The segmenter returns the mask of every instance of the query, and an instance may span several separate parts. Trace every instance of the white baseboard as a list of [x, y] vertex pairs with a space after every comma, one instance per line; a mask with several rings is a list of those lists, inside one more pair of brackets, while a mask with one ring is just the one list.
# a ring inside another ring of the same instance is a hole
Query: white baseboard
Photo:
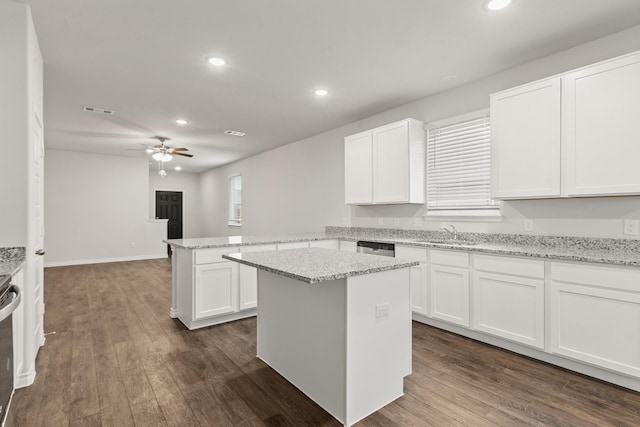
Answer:
[[43, 267], [48, 267], [69, 266], [74, 265], [97, 264], [102, 263], [121, 262], [142, 260], [155, 259], [166, 258], [169, 256], [165, 253], [161, 254], [141, 255], [124, 257], [106, 258], [93, 259], [73, 260], [63, 261], [45, 262]]

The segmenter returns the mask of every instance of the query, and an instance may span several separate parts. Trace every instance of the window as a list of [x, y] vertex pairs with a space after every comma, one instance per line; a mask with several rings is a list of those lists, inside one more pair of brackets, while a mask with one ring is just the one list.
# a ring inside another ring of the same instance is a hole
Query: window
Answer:
[[490, 192], [490, 118], [487, 110], [480, 111], [434, 123], [428, 127], [427, 148], [427, 203], [428, 215], [441, 216], [500, 216], [500, 203], [491, 199]]
[[241, 203], [242, 184], [241, 175], [230, 177], [229, 182], [229, 210], [228, 225], [233, 226], [242, 226], [242, 201]]

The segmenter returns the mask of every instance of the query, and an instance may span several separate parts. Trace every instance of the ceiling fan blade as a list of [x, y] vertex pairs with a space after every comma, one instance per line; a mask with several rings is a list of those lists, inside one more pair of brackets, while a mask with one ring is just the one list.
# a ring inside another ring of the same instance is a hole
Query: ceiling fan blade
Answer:
[[178, 152], [174, 152], [170, 154], [175, 155], [177, 155], [187, 157], [193, 157], [193, 155], [191, 154], [182, 153]]
[[189, 151], [189, 149], [187, 148], [182, 147], [180, 148], [169, 148], [170, 151]]

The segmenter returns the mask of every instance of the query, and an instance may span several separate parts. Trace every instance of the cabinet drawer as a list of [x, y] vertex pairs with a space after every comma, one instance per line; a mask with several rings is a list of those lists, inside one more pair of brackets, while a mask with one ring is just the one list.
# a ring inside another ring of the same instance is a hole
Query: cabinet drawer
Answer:
[[429, 256], [431, 264], [436, 264], [449, 266], [462, 267], [469, 267], [469, 256], [466, 252], [448, 251], [434, 250], [430, 250]]
[[519, 258], [490, 256], [484, 255], [473, 255], [473, 259], [474, 269], [483, 271], [535, 278], [544, 278], [544, 261], [538, 260], [532, 260]]
[[425, 248], [421, 248], [401, 246], [395, 246], [395, 257], [398, 258], [410, 260], [412, 261], [427, 262], [427, 251]]
[[573, 283], [628, 291], [640, 293], [640, 269], [625, 268], [605, 267], [585, 264], [551, 263], [551, 277], [553, 281], [558, 282]]
[[270, 245], [259, 245], [243, 246], [238, 249], [242, 253], [256, 252], [271, 251], [277, 250], [277, 246], [274, 244]]
[[194, 255], [194, 262], [196, 265], [203, 264], [223, 262], [230, 262], [222, 257], [222, 255], [227, 254], [238, 252], [240, 250], [236, 247], [226, 247], [222, 248], [196, 249]]

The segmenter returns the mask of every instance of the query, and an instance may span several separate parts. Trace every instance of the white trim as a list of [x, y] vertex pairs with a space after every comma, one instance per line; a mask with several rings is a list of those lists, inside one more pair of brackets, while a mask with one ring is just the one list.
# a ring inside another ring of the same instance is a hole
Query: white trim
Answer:
[[140, 255], [124, 257], [108, 258], [93, 259], [73, 260], [65, 261], [45, 262], [43, 267], [50, 267], [65, 266], [78, 265], [95, 264], [117, 262], [122, 262], [142, 260], [159, 259], [168, 257], [166, 253], [161, 254]]
[[477, 110], [471, 112], [443, 119], [425, 124], [424, 129], [426, 131], [433, 128], [455, 124], [457, 123], [475, 119], [483, 115], [489, 115], [489, 108], [485, 108]]
[[157, 218], [153, 219], [148, 219], [147, 221], [150, 223], [164, 223], [168, 222], [168, 219], [164, 219]]

